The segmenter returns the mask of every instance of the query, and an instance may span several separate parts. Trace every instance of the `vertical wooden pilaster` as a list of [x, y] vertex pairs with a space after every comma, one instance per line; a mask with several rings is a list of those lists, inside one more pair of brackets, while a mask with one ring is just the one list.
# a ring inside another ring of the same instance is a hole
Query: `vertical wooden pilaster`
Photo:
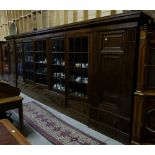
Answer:
[[88, 10], [84, 10], [84, 20], [88, 20]]

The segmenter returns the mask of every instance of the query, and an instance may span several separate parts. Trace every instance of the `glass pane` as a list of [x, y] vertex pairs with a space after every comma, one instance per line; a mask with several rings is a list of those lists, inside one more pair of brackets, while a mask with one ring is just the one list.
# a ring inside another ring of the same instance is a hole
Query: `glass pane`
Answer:
[[70, 38], [69, 41], [69, 77], [69, 94], [72, 95], [80, 97], [87, 98], [87, 93], [88, 75], [88, 37], [83, 36], [85, 37], [80, 37]]
[[9, 73], [9, 61], [8, 52], [6, 46], [4, 45], [2, 49], [4, 50], [2, 50], [3, 64], [3, 74]]
[[69, 41], [69, 48], [70, 52], [74, 52], [74, 43], [75, 45], [74, 41], [75, 42], [73, 38], [70, 38]]
[[64, 92], [65, 90], [65, 62], [64, 45], [64, 39], [62, 38], [56, 38], [51, 40], [52, 49], [51, 54], [52, 70], [51, 78], [52, 84], [52, 89]]
[[74, 51], [76, 52], [80, 52], [81, 50], [81, 38], [76, 38], [75, 41], [75, 46]]
[[43, 45], [42, 41], [36, 41], [35, 44], [35, 51], [42, 51], [43, 49]]
[[51, 43], [52, 45], [52, 51], [55, 52], [63, 52], [64, 50], [64, 40], [62, 39], [52, 39]]
[[83, 37], [82, 40], [82, 52], [88, 52], [88, 38], [87, 37]]
[[149, 65], [155, 65], [155, 44], [151, 44], [151, 47], [149, 53], [149, 60], [148, 61]]
[[150, 68], [148, 69], [147, 80], [147, 85], [150, 87], [155, 87], [155, 68]]
[[35, 57], [34, 55], [35, 61], [34, 61], [35, 63], [35, 82], [38, 83], [42, 84], [47, 85], [47, 63], [46, 48], [46, 40], [39, 40], [35, 41], [35, 52], [34, 50]]

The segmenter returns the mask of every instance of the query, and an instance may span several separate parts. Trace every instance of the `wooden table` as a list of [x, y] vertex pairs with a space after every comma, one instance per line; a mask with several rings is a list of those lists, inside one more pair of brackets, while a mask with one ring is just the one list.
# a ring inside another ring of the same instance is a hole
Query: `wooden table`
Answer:
[[6, 119], [2, 119], [1, 121], [0, 119], [0, 145], [26, 145], [30, 144], [27, 140], [17, 129], [10, 121]]
[[20, 129], [21, 133], [22, 132], [23, 126], [23, 115], [22, 102], [23, 98], [19, 96], [20, 94], [20, 89], [16, 87], [11, 86], [9, 83], [7, 83], [0, 81], [0, 113], [3, 113], [9, 110], [15, 109], [17, 108], [19, 112]]
[[15, 108], [19, 109], [19, 118], [20, 126], [20, 130], [22, 133], [23, 127], [23, 113], [22, 102], [23, 98], [19, 96], [14, 96], [12, 97], [0, 98], [0, 112], [3, 112], [8, 110], [17, 109]]

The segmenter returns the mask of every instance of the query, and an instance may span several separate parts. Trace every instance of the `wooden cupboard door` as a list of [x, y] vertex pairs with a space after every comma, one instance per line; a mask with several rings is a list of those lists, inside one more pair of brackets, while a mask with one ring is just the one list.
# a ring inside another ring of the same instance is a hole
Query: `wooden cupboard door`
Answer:
[[131, 110], [133, 91], [133, 79], [134, 67], [133, 69], [134, 61], [134, 57], [135, 49], [129, 45], [128, 39], [129, 33], [124, 30], [116, 30], [118, 31], [100, 32], [99, 66], [99, 98], [100, 100], [98, 106], [98, 111], [99, 109], [97, 116], [98, 121], [102, 123], [112, 127], [115, 130], [125, 133], [129, 134], [130, 132], [130, 124]]

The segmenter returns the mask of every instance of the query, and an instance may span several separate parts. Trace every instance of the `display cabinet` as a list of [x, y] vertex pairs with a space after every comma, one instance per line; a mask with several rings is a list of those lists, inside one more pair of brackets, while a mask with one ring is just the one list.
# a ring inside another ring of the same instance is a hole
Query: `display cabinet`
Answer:
[[[31, 85], [23, 88], [31, 95], [35, 94], [29, 88], [33, 85], [37, 93], [38, 85], [43, 86], [41, 90], [44, 90], [46, 95], [39, 93], [35, 96], [39, 95], [39, 99], [51, 106], [58, 106], [63, 112], [95, 129], [100, 131], [109, 136], [126, 144], [135, 143], [149, 142], [154, 143], [154, 112], [155, 94], [154, 90], [155, 86], [155, 65], [154, 61], [155, 49], [155, 40], [148, 31], [153, 19], [139, 11], [132, 11], [127, 13], [89, 20], [84, 22], [73, 23], [46, 29], [18, 35], [6, 37], [8, 43], [10, 62], [10, 79], [16, 80], [16, 76], [11, 77], [16, 73], [16, 69], [14, 65], [18, 59], [18, 74], [22, 76], [22, 70], [23, 72], [24, 83]], [[23, 71], [19, 60], [21, 60], [20, 47], [15, 52], [14, 47], [15, 42], [22, 38], [24, 55], [23, 66]], [[18, 53], [16, 60], [13, 53]], [[26, 81], [34, 81], [30, 83]]]
[[34, 79], [35, 77], [34, 81], [37, 83], [44, 84], [42, 85], [47, 85], [47, 56], [46, 51], [47, 53], [46, 48], [46, 40], [36, 40], [33, 42], [34, 46]]

